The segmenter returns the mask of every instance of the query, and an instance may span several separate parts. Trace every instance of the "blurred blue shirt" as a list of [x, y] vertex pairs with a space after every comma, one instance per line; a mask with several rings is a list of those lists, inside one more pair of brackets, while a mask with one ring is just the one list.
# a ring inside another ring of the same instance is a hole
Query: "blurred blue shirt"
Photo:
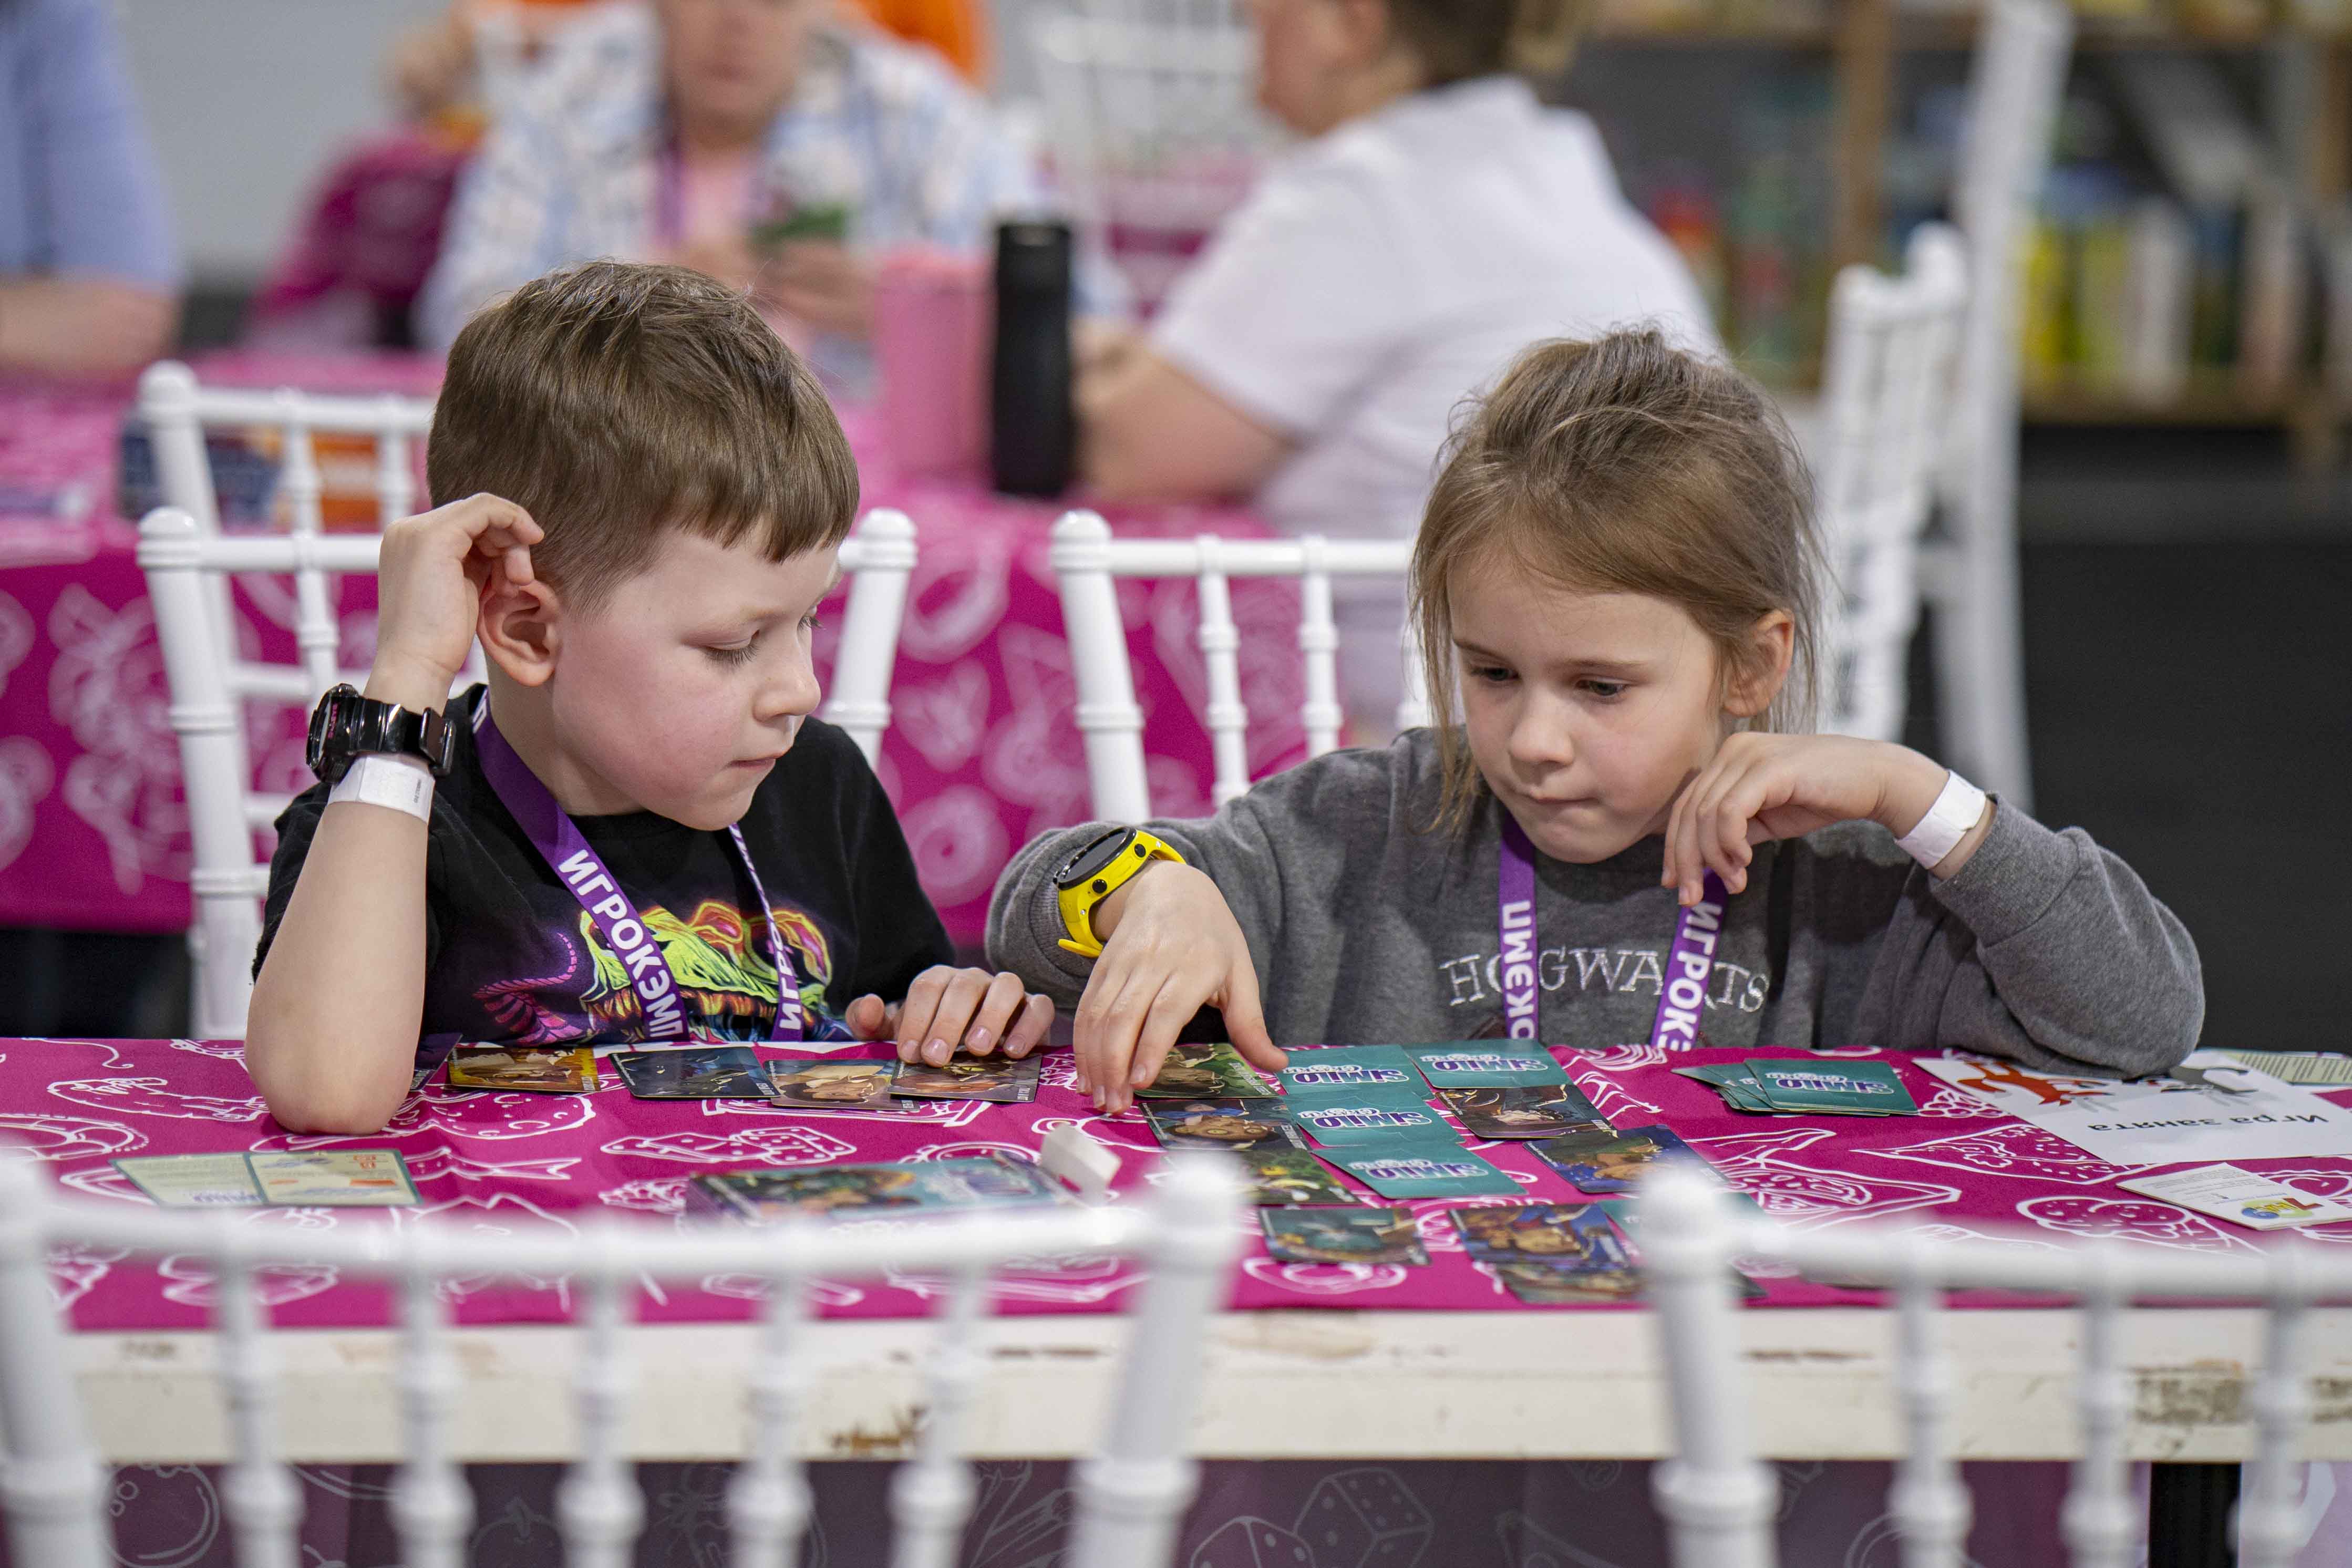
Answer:
[[105, 0], [0, 0], [0, 277], [31, 274], [104, 278], [142, 285], [163, 293], [176, 291], [181, 277], [159, 175], [134, 103]]

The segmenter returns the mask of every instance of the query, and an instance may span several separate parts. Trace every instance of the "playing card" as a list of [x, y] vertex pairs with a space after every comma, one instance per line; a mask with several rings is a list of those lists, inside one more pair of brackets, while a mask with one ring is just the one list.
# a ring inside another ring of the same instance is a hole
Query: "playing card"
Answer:
[[1279, 1073], [1282, 1087], [1287, 1091], [1391, 1087], [1408, 1088], [1418, 1093], [1423, 1081], [1410, 1057], [1401, 1046], [1384, 1045], [1302, 1048], [1289, 1051], [1289, 1065]]
[[1705, 1082], [1717, 1089], [1727, 1106], [1737, 1111], [1757, 1114], [1776, 1114], [1774, 1107], [1744, 1065], [1733, 1062], [1673, 1068], [1675, 1073]]
[[615, 1053], [607, 1061], [618, 1070], [633, 1097], [646, 1099], [768, 1099], [767, 1074], [756, 1054], [747, 1046], [683, 1047]]
[[1036, 1099], [1042, 1061], [1035, 1055], [1017, 1059], [995, 1056], [977, 1058], [958, 1054], [938, 1068], [924, 1062], [900, 1062], [897, 1068], [890, 1092], [901, 1098], [948, 1099], [997, 1102], [1029, 1102]]
[[998, 1150], [979, 1157], [918, 1163], [919, 1183], [925, 1205], [954, 1207], [992, 1205], [1019, 1205], [1067, 1202], [1067, 1194], [1031, 1159]]
[[1371, 1145], [1329, 1149], [1319, 1156], [1387, 1198], [1415, 1198], [1518, 1194], [1520, 1184], [1490, 1163], [1452, 1142], [1393, 1139]]
[[1411, 1212], [1403, 1207], [1280, 1207], [1262, 1210], [1259, 1215], [1268, 1254], [1279, 1262], [1307, 1264], [1375, 1264], [1424, 1266], [1430, 1262]]
[[1496, 1278], [1523, 1303], [1532, 1305], [1613, 1304], [1633, 1302], [1640, 1297], [1643, 1282], [1639, 1272], [1631, 1268], [1567, 1268], [1538, 1261], [1528, 1260], [1500, 1263], [1491, 1266]]
[[1437, 1091], [1440, 1099], [1472, 1136], [1488, 1139], [1521, 1139], [1551, 1137], [1584, 1128], [1608, 1128], [1609, 1122], [1572, 1083], [1543, 1086], [1482, 1089], [1449, 1089]]
[[268, 1205], [289, 1206], [390, 1206], [416, 1205], [421, 1201], [399, 1152], [393, 1150], [320, 1150], [303, 1151], [256, 1151], [246, 1157]]
[[1357, 1202], [1356, 1194], [1343, 1185], [1316, 1156], [1302, 1148], [1271, 1143], [1234, 1149], [1234, 1153], [1242, 1164], [1251, 1203], [1261, 1205], [1344, 1205]]
[[1881, 1061], [1750, 1059], [1743, 1064], [1757, 1081], [1759, 1092], [1778, 1112], [1802, 1114], [1903, 1115], [1917, 1113], [1917, 1107], [1892, 1065]]
[[1286, 1121], [1278, 1102], [1222, 1099], [1189, 1101], [1149, 1100], [1139, 1102], [1157, 1140], [1166, 1148], [1244, 1149], [1271, 1145], [1304, 1147], [1298, 1132]]
[[1409, 1089], [1384, 1087], [1291, 1091], [1282, 1099], [1283, 1112], [1294, 1125], [1309, 1133], [1324, 1147], [1354, 1147], [1399, 1139], [1458, 1142], [1458, 1134], [1423, 1100], [1424, 1090], [1417, 1084]]
[[919, 1180], [919, 1165], [906, 1163], [835, 1165], [698, 1175], [689, 1189], [689, 1199], [698, 1192], [709, 1201], [688, 1207], [714, 1207], [720, 1213], [754, 1223], [771, 1222], [793, 1214], [828, 1215], [864, 1209], [913, 1210], [925, 1205], [925, 1193]]
[[1569, 1077], [1547, 1047], [1529, 1042], [1502, 1040], [1412, 1046], [1405, 1048], [1432, 1088], [1492, 1088], [1569, 1083]]
[[452, 1088], [567, 1094], [591, 1093], [602, 1087], [593, 1053], [589, 1047], [521, 1047], [511, 1049], [489, 1046], [458, 1046], [449, 1058], [446, 1079]]
[[1137, 1098], [1212, 1099], [1271, 1098], [1276, 1092], [1229, 1043], [1179, 1045], [1171, 1047], [1153, 1082], [1135, 1090]]
[[255, 1206], [264, 1203], [264, 1196], [244, 1154], [239, 1153], [132, 1157], [110, 1162], [157, 1205], [201, 1207]]
[[2352, 1055], [2313, 1052], [2284, 1052], [2224, 1048], [2219, 1054], [2258, 1069], [2281, 1081], [2292, 1084], [2340, 1086], [2352, 1085]]
[[2307, 1193], [2225, 1163], [2161, 1174], [2119, 1180], [2117, 1186], [2257, 1231], [2352, 1221], [2352, 1205]]
[[1450, 1215], [1472, 1258], [1487, 1263], [1541, 1261], [1549, 1264], [1620, 1269], [1632, 1266], [1630, 1253], [1605, 1212], [1596, 1204], [1533, 1203], [1454, 1209]]
[[888, 1112], [900, 1108], [890, 1094], [896, 1063], [887, 1059], [838, 1061], [771, 1060], [765, 1063], [769, 1098], [776, 1104], [801, 1109], [835, 1111], [856, 1110]]
[[1647, 1165], [1669, 1153], [1697, 1158], [1684, 1141], [1662, 1124], [1609, 1132], [1597, 1130], [1532, 1142], [1528, 1146], [1582, 1193], [1610, 1194], [1633, 1191]]

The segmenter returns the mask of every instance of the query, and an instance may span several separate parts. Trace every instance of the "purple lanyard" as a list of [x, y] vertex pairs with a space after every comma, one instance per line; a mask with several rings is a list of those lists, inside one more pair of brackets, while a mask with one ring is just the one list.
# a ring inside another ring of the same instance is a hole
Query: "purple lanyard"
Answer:
[[[1538, 997], [1534, 850], [1516, 819], [1498, 805], [1502, 819], [1498, 862], [1498, 975], [1508, 1037], [1530, 1040], [1537, 1039]], [[1662, 993], [1651, 1039], [1654, 1046], [1668, 1049], [1695, 1046], [1706, 984], [1715, 957], [1728, 895], [1719, 877], [1710, 869], [1705, 875], [1700, 902], [1681, 910], [1662, 982]]]
[[[475, 714], [477, 751], [485, 778], [542, 858], [585, 910], [621, 963], [642, 1008], [647, 1040], [686, 1038], [683, 1002], [671, 968], [638, 911], [567, 813], [499, 732], [484, 700]], [[736, 824], [727, 831], [754, 894], [778, 987], [777, 1008], [769, 1038], [796, 1044], [805, 1037], [798, 974], [740, 828]]]

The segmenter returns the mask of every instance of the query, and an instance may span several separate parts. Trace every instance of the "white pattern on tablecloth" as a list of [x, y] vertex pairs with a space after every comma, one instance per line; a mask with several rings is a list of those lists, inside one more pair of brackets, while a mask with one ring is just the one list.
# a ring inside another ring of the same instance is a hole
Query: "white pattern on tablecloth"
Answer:
[[60, 592], [49, 616], [48, 631], [58, 657], [49, 672], [50, 716], [70, 731], [84, 752], [68, 762], [62, 794], [69, 808], [104, 837], [116, 886], [126, 895], [136, 893], [150, 875], [184, 882], [189, 862], [185, 809], [180, 796], [177, 743], [168, 720], [169, 697], [149, 600], [141, 595], [115, 613], [77, 583]]

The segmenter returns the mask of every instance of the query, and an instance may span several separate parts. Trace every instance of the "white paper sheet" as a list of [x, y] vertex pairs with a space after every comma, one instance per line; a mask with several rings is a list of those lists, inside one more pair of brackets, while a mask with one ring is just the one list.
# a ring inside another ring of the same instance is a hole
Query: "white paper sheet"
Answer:
[[2128, 1081], [2054, 1076], [2028, 1070], [2012, 1063], [1969, 1058], [1921, 1058], [1919, 1068], [2115, 1164], [2141, 1165], [2294, 1156], [2352, 1155], [2352, 1111], [2215, 1051], [2198, 1051], [2169, 1076]]

